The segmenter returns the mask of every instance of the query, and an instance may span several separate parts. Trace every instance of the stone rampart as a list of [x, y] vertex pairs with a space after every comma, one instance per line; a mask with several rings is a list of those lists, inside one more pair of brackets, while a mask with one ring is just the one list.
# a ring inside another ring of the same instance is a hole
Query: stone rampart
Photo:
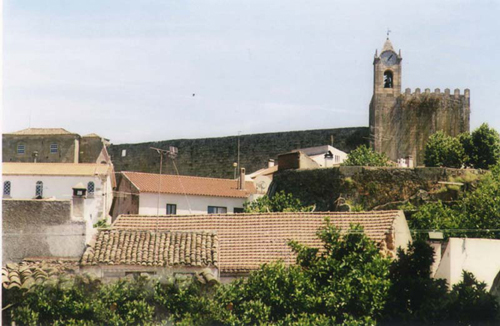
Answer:
[[458, 197], [461, 191], [468, 189], [471, 183], [477, 182], [481, 175], [488, 172], [481, 170], [441, 168], [421, 168], [361, 167], [342, 166], [340, 167], [311, 170], [289, 170], [277, 173], [270, 188], [274, 192], [283, 190], [301, 200], [304, 205], [316, 205], [316, 211], [336, 211], [344, 202], [352, 207], [367, 210], [397, 209], [402, 205], [409, 202], [416, 204], [430, 200], [452, 201]]
[[[114, 144], [110, 146], [109, 151], [116, 171], [133, 171], [159, 173], [159, 156], [150, 147], [168, 148], [175, 145], [178, 149], [178, 155], [175, 161], [180, 174], [206, 177], [233, 178], [235, 169], [232, 164], [237, 161], [237, 152], [238, 136], [198, 139], [182, 139], [133, 144]], [[268, 159], [277, 159], [278, 154], [301, 148], [332, 144], [332, 139], [334, 147], [347, 152], [362, 144], [368, 144], [369, 132], [369, 127], [348, 128], [297, 131], [244, 135], [240, 135], [240, 166], [245, 167], [248, 174], [267, 166]], [[170, 159], [166, 161], [162, 173], [175, 174], [175, 169]]]

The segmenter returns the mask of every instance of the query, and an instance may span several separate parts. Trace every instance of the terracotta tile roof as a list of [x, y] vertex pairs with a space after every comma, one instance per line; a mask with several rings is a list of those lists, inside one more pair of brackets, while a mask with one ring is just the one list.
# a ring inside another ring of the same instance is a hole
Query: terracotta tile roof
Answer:
[[114, 265], [172, 266], [180, 265], [185, 266], [217, 266], [218, 260], [218, 239], [215, 234], [201, 231], [197, 232], [161, 231], [156, 232], [147, 230], [128, 230], [104, 229], [99, 231], [83, 255], [81, 265], [95, 265], [99, 264]]
[[286, 263], [295, 263], [295, 256], [287, 244], [289, 240], [295, 240], [310, 246], [321, 247], [321, 243], [316, 234], [317, 230], [326, 223], [324, 217], [329, 217], [332, 224], [344, 230], [349, 228], [351, 224], [359, 224], [364, 227], [365, 234], [380, 245], [386, 239], [386, 235], [392, 231], [395, 219], [403, 213], [399, 211], [374, 211], [372, 212], [333, 212], [299, 213], [245, 214], [238, 214], [167, 216], [122, 215], [113, 223], [112, 228], [117, 229], [189, 231], [201, 231], [216, 232], [219, 240], [219, 265], [222, 272], [248, 271], [258, 269], [261, 264], [281, 259]]
[[6, 289], [19, 288], [28, 289], [35, 284], [38, 284], [43, 282], [50, 278], [57, 278], [62, 274], [75, 274], [79, 271], [78, 262], [42, 260], [43, 261], [24, 261], [20, 263], [7, 263], [6, 265], [2, 270], [2, 286]]
[[[256, 192], [253, 182], [247, 181], [245, 185], [246, 190], [237, 190], [237, 180], [211, 178], [187, 176], [167, 175], [161, 175], [161, 193], [194, 195], [205, 196], [245, 198]], [[138, 189], [141, 192], [148, 192], [157, 193], [159, 184], [159, 174], [144, 173], [136, 172], [122, 172], [124, 176], [130, 180]]]
[[70, 175], [75, 176], [84, 176], [103, 175], [113, 173], [113, 169], [112, 165], [91, 163], [31, 163], [10, 162], [2, 164], [2, 175], [57, 175], [66, 176]]
[[69, 135], [76, 134], [71, 132], [70, 132], [62, 128], [29, 128], [7, 134], [14, 135], [62, 135], [66, 134]]

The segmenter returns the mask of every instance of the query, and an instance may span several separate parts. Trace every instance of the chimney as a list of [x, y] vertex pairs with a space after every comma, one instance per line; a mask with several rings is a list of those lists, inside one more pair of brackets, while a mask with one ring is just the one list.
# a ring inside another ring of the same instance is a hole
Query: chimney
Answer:
[[268, 162], [268, 168], [270, 168], [274, 166], [275, 164], [275, 163], [274, 159], [269, 159]]
[[239, 184], [238, 189], [241, 190], [245, 190], [245, 168], [241, 168], [240, 171]]

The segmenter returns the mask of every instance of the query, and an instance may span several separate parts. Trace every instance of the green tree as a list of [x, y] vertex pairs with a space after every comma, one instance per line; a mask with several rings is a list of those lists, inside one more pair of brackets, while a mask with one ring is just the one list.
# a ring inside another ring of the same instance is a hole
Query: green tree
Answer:
[[[453, 236], [458, 237], [493, 238], [500, 239], [500, 202], [500, 165], [495, 165], [489, 173], [482, 177], [475, 189], [464, 194], [465, 195], [454, 203], [448, 204], [440, 202], [429, 203], [419, 206], [417, 211], [408, 220], [411, 229], [436, 230], [442, 230], [446, 238]], [[422, 233], [418, 233], [417, 237], [426, 236]]]
[[459, 139], [446, 135], [443, 131], [439, 131], [430, 136], [426, 144], [424, 152], [424, 165], [431, 167], [445, 167], [462, 168], [466, 158], [464, 149]]
[[383, 153], [378, 153], [374, 151], [366, 145], [361, 145], [354, 150], [349, 153], [346, 160], [344, 161], [342, 165], [347, 166], [389, 166], [389, 160], [387, 156]]
[[244, 205], [244, 211], [247, 213], [257, 213], [280, 212], [308, 212], [314, 210], [314, 206], [304, 206], [299, 199], [293, 197], [291, 193], [286, 194], [283, 190], [276, 193], [271, 197], [267, 195], [261, 197], [254, 201], [250, 202], [246, 202]]
[[463, 270], [463, 280], [459, 283], [454, 285], [450, 294], [449, 305], [450, 316], [449, 321], [453, 322], [457, 325], [497, 325], [500, 321], [498, 304], [494, 296], [487, 291], [485, 283], [477, 281], [473, 274]]
[[327, 226], [319, 231], [318, 235], [323, 243], [323, 250], [307, 247], [296, 242], [290, 242], [292, 249], [297, 255], [297, 265], [287, 267], [282, 263], [265, 265], [259, 270], [250, 274], [249, 279], [241, 279], [232, 284], [215, 298], [224, 307], [228, 307], [224, 322], [231, 324], [266, 324], [273, 323], [286, 325], [291, 324], [324, 324], [367, 325], [374, 324], [381, 315], [390, 285], [388, 268], [390, 261], [382, 256], [377, 246], [364, 235], [361, 228], [355, 227], [342, 236], [339, 230], [327, 222]]
[[410, 244], [406, 252], [400, 248], [398, 251], [398, 258], [391, 263], [390, 272], [391, 285], [388, 302], [385, 308], [386, 320], [398, 324], [419, 322], [425, 324], [431, 324], [448, 320], [447, 307], [448, 291], [446, 281], [441, 279], [435, 279], [431, 278], [431, 267], [434, 261], [434, 253], [432, 248], [424, 240], [417, 240]]
[[495, 129], [491, 128], [484, 122], [480, 127], [473, 131], [470, 135], [464, 134], [459, 137], [468, 159], [467, 161], [468, 165], [478, 169], [487, 169], [499, 162], [500, 156], [500, 137], [498, 133]]

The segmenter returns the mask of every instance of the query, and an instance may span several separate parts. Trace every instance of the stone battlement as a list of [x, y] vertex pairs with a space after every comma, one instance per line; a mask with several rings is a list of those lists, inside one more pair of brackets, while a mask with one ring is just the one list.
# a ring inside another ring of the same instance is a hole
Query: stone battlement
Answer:
[[412, 96], [416, 95], [418, 96], [422, 94], [429, 94], [433, 96], [438, 96], [442, 98], [447, 98], [447, 97], [456, 99], [463, 98], [470, 98], [470, 90], [468, 89], [464, 89], [463, 94], [460, 93], [460, 89], [455, 89], [452, 95], [450, 88], [446, 88], [443, 93], [439, 88], [436, 88], [433, 92], [428, 88], [425, 89], [423, 93], [422, 93], [420, 88], [416, 88], [414, 92], [412, 93], [410, 88], [406, 88], [404, 93], [402, 94], [405, 96]]

